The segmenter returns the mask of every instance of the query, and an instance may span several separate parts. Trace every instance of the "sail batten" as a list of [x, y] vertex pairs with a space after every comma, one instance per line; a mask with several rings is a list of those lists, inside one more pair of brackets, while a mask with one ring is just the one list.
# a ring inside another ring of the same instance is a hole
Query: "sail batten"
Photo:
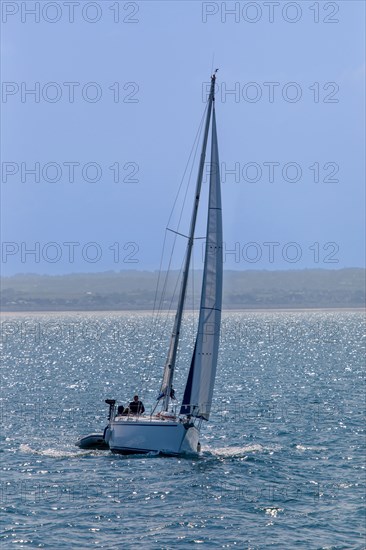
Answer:
[[198, 330], [190, 368], [180, 413], [202, 418], [208, 421], [210, 413], [217, 363], [220, 333], [222, 294], [222, 277], [223, 271], [222, 244], [223, 244], [219, 161], [215, 111], [213, 106], [212, 115], [211, 164], [210, 183], [205, 256]]

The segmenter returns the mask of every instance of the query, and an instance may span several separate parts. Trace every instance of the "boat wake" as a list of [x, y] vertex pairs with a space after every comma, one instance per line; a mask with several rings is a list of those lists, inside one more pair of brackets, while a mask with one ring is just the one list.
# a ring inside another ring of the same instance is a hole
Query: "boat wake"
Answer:
[[250, 453], [259, 453], [266, 452], [270, 451], [259, 444], [252, 444], [245, 446], [237, 446], [217, 448], [205, 447], [202, 448], [202, 456], [212, 456], [220, 458], [244, 458]]
[[[251, 444], [251, 445], [214, 448], [207, 446], [203, 446], [201, 453], [191, 453], [187, 452], [179, 455], [179, 459], [201, 459], [203, 460], [212, 458], [221, 459], [245, 459], [249, 456], [272, 452], [280, 448], [264, 447], [259, 444]], [[19, 451], [23, 453], [39, 455], [40, 456], [58, 459], [68, 459], [92, 456], [106, 455], [105, 451], [95, 449], [89, 450], [69, 450], [53, 448], [39, 449], [35, 449], [26, 443], [19, 446]], [[144, 459], [160, 457], [173, 458], [163, 455], [158, 452], [150, 452], [145, 454], [130, 454], [126, 455], [120, 454], [113, 454], [113, 459], [123, 460], [130, 459]], [[112, 454], [107, 453], [109, 457]]]
[[61, 459], [64, 458], [78, 458], [84, 456], [89, 456], [98, 455], [102, 453], [96, 450], [88, 451], [83, 450], [77, 451], [67, 451], [63, 449], [56, 449], [52, 448], [42, 449], [35, 449], [31, 448], [28, 444], [21, 444], [19, 448], [20, 452], [25, 453], [34, 454], [46, 457]]

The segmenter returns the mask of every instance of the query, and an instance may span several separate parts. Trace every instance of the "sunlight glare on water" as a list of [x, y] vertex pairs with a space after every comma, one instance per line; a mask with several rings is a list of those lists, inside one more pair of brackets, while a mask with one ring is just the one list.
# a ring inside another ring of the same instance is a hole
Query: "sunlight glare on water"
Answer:
[[[123, 457], [104, 451], [84, 451], [74, 446], [79, 436], [104, 429], [108, 410], [103, 399], [114, 398], [125, 405], [137, 391], [148, 409], [155, 404], [170, 333], [162, 326], [157, 340], [150, 341], [151, 316], [141, 313], [51, 314], [5, 315], [2, 336], [3, 372], [2, 415], [3, 420], [1, 509], [6, 522], [2, 538], [3, 547], [43, 547], [59, 549], [74, 547], [122, 548], [138, 543], [148, 548], [190, 548], [199, 543], [208, 548], [361, 548], [364, 537], [362, 508], [364, 504], [364, 461], [361, 446], [364, 435], [363, 383], [364, 319], [360, 312], [275, 312], [241, 313], [234, 312], [223, 315], [220, 353], [212, 414], [201, 435], [202, 452], [196, 456], [171, 458], [152, 455]], [[175, 382], [176, 395], [182, 395], [192, 348], [195, 319], [189, 314], [185, 323]]]

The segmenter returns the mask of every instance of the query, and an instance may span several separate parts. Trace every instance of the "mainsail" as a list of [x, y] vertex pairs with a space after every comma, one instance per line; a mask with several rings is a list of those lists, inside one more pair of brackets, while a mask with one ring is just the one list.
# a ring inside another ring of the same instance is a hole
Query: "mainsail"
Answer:
[[210, 412], [216, 371], [220, 334], [222, 295], [223, 256], [222, 245], [222, 219], [219, 160], [214, 103], [213, 102], [210, 177], [209, 204], [207, 225], [205, 257], [200, 308], [197, 337], [180, 413], [198, 417], [208, 420]]

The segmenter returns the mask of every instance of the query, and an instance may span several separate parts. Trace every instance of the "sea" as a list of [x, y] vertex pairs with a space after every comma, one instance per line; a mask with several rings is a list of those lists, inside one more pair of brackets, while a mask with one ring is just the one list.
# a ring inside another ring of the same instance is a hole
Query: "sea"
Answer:
[[[1, 548], [110, 549], [236, 548], [241, 549], [365, 549], [365, 317], [361, 311], [235, 311], [223, 313], [220, 352], [211, 417], [201, 428], [201, 453], [177, 457], [150, 455], [117, 456], [108, 451], [83, 451], [74, 444], [82, 435], [103, 430], [107, 422], [108, 407], [104, 399], [112, 398], [125, 405], [137, 392], [148, 412], [155, 404], [170, 336], [172, 316], [165, 314], [155, 320], [148, 312], [46, 313], [7, 313], [2, 317], [1, 472]], [[189, 311], [185, 318], [174, 385], [178, 401], [184, 389], [197, 323], [197, 317]]]

